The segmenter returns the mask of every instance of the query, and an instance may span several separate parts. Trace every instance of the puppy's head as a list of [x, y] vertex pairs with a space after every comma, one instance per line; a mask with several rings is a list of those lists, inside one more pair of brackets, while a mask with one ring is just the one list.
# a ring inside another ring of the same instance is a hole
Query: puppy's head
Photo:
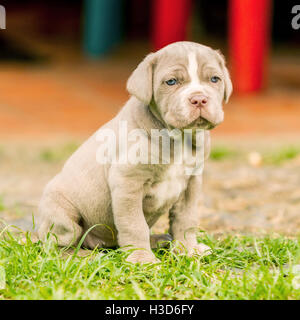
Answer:
[[155, 53], [151, 53], [140, 63], [127, 82], [127, 89], [131, 95], [133, 95], [146, 104], [155, 108], [167, 126], [181, 129], [186, 128], [195, 128], [211, 129], [223, 121], [224, 115], [222, 106], [223, 102], [227, 102], [232, 92], [232, 84], [225, 63], [223, 56], [218, 52], [206, 46], [190, 42], [178, 42], [167, 46]]

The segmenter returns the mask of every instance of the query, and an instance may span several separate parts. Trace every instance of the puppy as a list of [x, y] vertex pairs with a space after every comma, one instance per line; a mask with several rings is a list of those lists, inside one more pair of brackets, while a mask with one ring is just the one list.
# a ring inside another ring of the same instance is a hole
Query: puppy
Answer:
[[[199, 215], [198, 208], [201, 190], [202, 175], [188, 175], [185, 170], [189, 165], [186, 161], [179, 164], [174, 162], [174, 152], [169, 163], [129, 163], [101, 162], [101, 156], [97, 152], [103, 143], [97, 136], [100, 131], [109, 130], [115, 134], [117, 141], [121, 138], [120, 123], [126, 122], [128, 130], [142, 129], [144, 133], [144, 142], [150, 142], [151, 129], [176, 129], [180, 131], [187, 129], [202, 129], [204, 136], [205, 157], [208, 157], [210, 146], [209, 130], [223, 121], [224, 115], [222, 107], [223, 102], [227, 102], [232, 92], [232, 83], [223, 57], [220, 53], [206, 46], [190, 42], [177, 42], [147, 56], [134, 71], [127, 82], [127, 89], [131, 96], [118, 115], [102, 127], [81, 146], [66, 162], [61, 172], [50, 181], [44, 191], [39, 207], [41, 222], [38, 232], [40, 239], [44, 239], [50, 229], [57, 237], [59, 246], [77, 245], [83, 235], [90, 228], [94, 226], [87, 235], [84, 241], [84, 246], [89, 248], [100, 247], [114, 247], [135, 248], [126, 260], [135, 263], [150, 263], [158, 261], [151, 250], [150, 239], [150, 229], [162, 214], [168, 213], [170, 220], [170, 233], [173, 239], [179, 241], [185, 248], [187, 255], [202, 254], [210, 248], [196, 241], [196, 229]], [[133, 145], [132, 140], [127, 147]]]

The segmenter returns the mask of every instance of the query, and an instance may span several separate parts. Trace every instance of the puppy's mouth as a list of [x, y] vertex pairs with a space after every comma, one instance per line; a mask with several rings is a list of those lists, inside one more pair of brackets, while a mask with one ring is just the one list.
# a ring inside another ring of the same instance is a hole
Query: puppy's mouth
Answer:
[[198, 128], [208, 130], [214, 129], [213, 128], [217, 125], [200, 116], [199, 118], [198, 118], [189, 125], [190, 129], [191, 127], [196, 128], [194, 127]]

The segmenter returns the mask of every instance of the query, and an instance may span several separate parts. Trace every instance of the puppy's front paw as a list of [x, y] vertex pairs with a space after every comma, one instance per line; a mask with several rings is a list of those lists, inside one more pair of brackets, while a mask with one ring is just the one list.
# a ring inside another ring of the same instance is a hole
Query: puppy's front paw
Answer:
[[198, 244], [193, 246], [194, 247], [188, 248], [188, 256], [192, 256], [196, 255], [205, 256], [210, 255], [212, 252], [211, 248], [208, 246], [202, 243]]
[[126, 261], [129, 262], [136, 264], [134, 263], [139, 263], [143, 264], [148, 263], [156, 263], [160, 262], [160, 260], [156, 258], [154, 254], [151, 252], [147, 250], [143, 250], [139, 249], [134, 251], [127, 257]]
[[212, 251], [210, 247], [202, 243], [198, 244], [195, 244], [183, 243], [176, 241], [178, 242], [174, 242], [173, 252], [180, 255], [186, 255], [190, 257], [195, 255], [204, 256], [208, 255], [212, 253]]

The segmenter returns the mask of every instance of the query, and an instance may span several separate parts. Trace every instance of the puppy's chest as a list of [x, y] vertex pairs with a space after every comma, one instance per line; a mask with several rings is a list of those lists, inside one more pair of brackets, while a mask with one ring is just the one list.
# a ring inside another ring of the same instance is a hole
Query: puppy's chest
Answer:
[[188, 182], [189, 176], [185, 174], [184, 167], [179, 165], [172, 165], [155, 181], [154, 181], [145, 188], [144, 201], [144, 208], [146, 211], [150, 211], [163, 209], [167, 209], [173, 205], [179, 198], [182, 192], [186, 190]]

